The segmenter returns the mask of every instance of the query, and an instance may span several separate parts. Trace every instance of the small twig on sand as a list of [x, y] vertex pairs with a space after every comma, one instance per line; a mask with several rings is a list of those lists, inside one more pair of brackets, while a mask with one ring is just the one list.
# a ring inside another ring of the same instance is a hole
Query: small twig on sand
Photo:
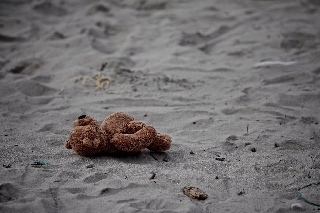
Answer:
[[249, 135], [248, 131], [249, 133], [249, 124], [247, 124], [247, 129], [245, 134], [243, 135], [248, 136]]

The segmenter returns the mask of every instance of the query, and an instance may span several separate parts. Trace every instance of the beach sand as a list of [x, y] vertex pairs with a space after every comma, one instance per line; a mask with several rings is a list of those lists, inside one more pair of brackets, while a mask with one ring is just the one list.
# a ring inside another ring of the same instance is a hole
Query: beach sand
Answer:
[[[0, 0], [0, 142], [0, 212], [188, 212], [320, 212], [320, 207], [309, 204], [297, 198], [297, 193], [301, 187], [320, 180], [320, 12], [320, 4], [315, 0], [241, 0], [234, 1], [212, 0], [96, 0], [41, 1], [23, 0]], [[95, 118], [101, 123], [107, 115], [118, 111], [129, 113], [136, 119], [152, 125], [159, 131], [168, 133], [172, 138], [172, 147], [166, 152], [158, 154], [145, 149], [136, 155], [83, 157], [64, 147], [64, 142], [72, 128], [72, 123], [79, 115], [86, 114]], [[198, 200], [187, 197], [183, 192], [183, 188], [189, 185], [197, 187], [209, 196], [206, 200]], [[312, 202], [320, 203], [319, 184], [301, 190], [302, 195]], [[88, 78], [99, 75], [111, 80], [109, 84], [99, 88]]]

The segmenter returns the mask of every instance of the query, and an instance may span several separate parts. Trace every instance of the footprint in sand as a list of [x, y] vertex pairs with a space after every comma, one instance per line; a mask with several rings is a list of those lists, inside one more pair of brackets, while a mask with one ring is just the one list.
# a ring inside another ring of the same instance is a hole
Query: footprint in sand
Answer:
[[285, 106], [300, 107], [298, 108], [306, 106], [310, 108], [317, 109], [319, 109], [318, 108], [320, 104], [320, 94], [304, 94], [296, 95], [280, 94], [278, 98], [278, 100], [277, 104], [281, 106]]
[[35, 81], [29, 80], [22, 80], [17, 82], [16, 81], [16, 86], [19, 91], [24, 94], [28, 96], [39, 96], [52, 94], [53, 93], [58, 91], [54, 89], [44, 85]]
[[17, 187], [10, 183], [4, 183], [0, 184], [0, 203], [4, 203], [12, 201], [24, 196], [25, 193], [17, 188]]
[[43, 64], [44, 63], [41, 59], [35, 58], [29, 58], [31, 59], [26, 59], [18, 62], [11, 66], [12, 67], [8, 70], [13, 74], [24, 74], [31, 75], [35, 73]]
[[90, 8], [87, 13], [89, 15], [94, 15], [98, 13], [108, 16], [109, 16], [113, 15], [109, 12], [111, 11], [110, 7], [106, 6], [108, 5], [101, 4], [97, 4], [99, 5], [95, 5]]
[[280, 47], [286, 50], [296, 49], [300, 49], [304, 47], [309, 48], [314, 48], [314, 47], [316, 44], [316, 36], [310, 33], [300, 32], [290, 32], [288, 33], [284, 33], [282, 34], [283, 38], [280, 44]]
[[29, 33], [31, 28], [29, 23], [23, 20], [16, 18], [9, 19], [7, 18], [0, 18], [0, 42], [9, 42], [26, 41], [29, 37]]
[[33, 8], [35, 11], [41, 14], [51, 16], [63, 16], [68, 14], [68, 11], [62, 7], [60, 6], [58, 6], [48, 1], [45, 1], [45, 2], [35, 5]]
[[107, 178], [107, 174], [103, 173], [96, 173], [92, 175], [87, 177], [87, 178], [84, 179], [84, 182], [87, 183], [94, 183]]
[[91, 43], [92, 48], [102, 53], [107, 54], [113, 54], [116, 50], [115, 46], [111, 43], [111, 42], [98, 39], [95, 38]]
[[215, 31], [211, 33], [206, 35], [199, 32], [193, 33], [183, 33], [179, 43], [179, 45], [184, 46], [194, 46], [200, 44], [204, 44], [204, 43], [215, 39], [221, 36], [226, 33], [230, 30], [229, 27], [223, 25]]

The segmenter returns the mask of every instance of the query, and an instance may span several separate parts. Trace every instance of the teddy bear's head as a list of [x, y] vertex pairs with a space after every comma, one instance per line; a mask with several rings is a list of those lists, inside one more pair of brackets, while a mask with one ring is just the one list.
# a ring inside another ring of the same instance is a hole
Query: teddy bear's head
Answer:
[[110, 136], [105, 133], [106, 132], [101, 131], [99, 124], [96, 120], [91, 117], [86, 115], [83, 115], [73, 122], [73, 127], [74, 127], [65, 143], [66, 148], [75, 150], [79, 155], [90, 156], [100, 154], [104, 152], [104, 150], [109, 150], [110, 144], [104, 142], [110, 140]]

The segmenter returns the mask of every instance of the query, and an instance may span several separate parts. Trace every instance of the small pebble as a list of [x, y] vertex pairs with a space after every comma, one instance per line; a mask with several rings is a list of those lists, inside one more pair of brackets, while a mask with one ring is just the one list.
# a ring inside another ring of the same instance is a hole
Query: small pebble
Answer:
[[93, 168], [94, 166], [94, 164], [90, 164], [85, 167], [87, 168]]
[[304, 211], [304, 210], [303, 206], [299, 203], [294, 203], [291, 205], [291, 209], [294, 210]]
[[236, 135], [232, 135], [230, 136], [225, 140], [229, 141], [232, 140], [233, 141], [238, 140], [238, 137]]
[[3, 164], [3, 167], [6, 168], [11, 168], [11, 164]]

